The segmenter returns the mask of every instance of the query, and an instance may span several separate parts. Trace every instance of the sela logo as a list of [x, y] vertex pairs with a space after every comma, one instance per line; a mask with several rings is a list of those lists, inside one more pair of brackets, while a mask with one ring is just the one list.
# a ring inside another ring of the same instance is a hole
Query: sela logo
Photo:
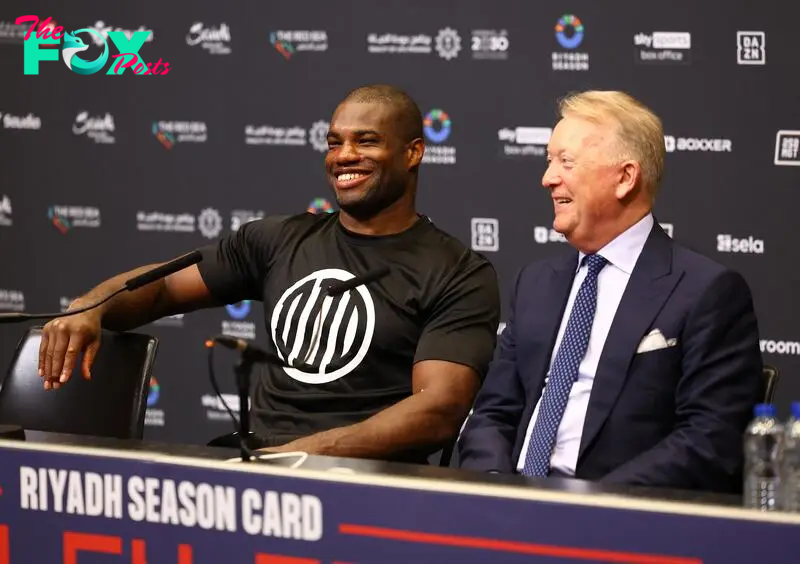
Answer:
[[[34, 36], [32, 33], [39, 23], [38, 15], [26, 15], [16, 19], [17, 24], [32, 22], [31, 26], [25, 36], [23, 52], [25, 75], [38, 75], [40, 61], [58, 61], [58, 49], [43, 48], [44, 45], [59, 45], [64, 38], [61, 54], [64, 62], [69, 69], [78, 74], [89, 75], [99, 72], [109, 60], [109, 48], [106, 36], [115, 46], [120, 53], [110, 56], [117, 61], [112, 63], [106, 74], [122, 74], [128, 67], [136, 75], [165, 75], [171, 70], [166, 62], [161, 70], [162, 58], [153, 66], [152, 62], [145, 64], [137, 52], [151, 35], [152, 31], [134, 31], [128, 35], [123, 31], [108, 31], [104, 33], [95, 28], [82, 28], [71, 32], [63, 32], [61, 25], [52, 29], [44, 26], [52, 19], [48, 17]], [[88, 33], [95, 44], [103, 47], [102, 55], [92, 61], [86, 61], [77, 54], [90, 48], [78, 34]]]
[[471, 218], [471, 247], [473, 251], [488, 252], [495, 252], [499, 251], [499, 221], [495, 218]]
[[290, 364], [297, 361], [301, 364], [308, 364], [307, 368], [283, 367], [286, 374], [298, 381], [310, 384], [322, 384], [331, 382], [343, 377], [355, 370], [366, 355], [374, 335], [376, 319], [375, 306], [366, 285], [362, 285], [333, 297], [326, 295], [322, 290], [331, 282], [353, 279], [353, 273], [340, 269], [324, 269], [313, 272], [295, 283], [282, 294], [273, 311], [270, 324], [271, 336], [281, 359]]
[[694, 152], [732, 152], [732, 141], [729, 139], [703, 138], [690, 138], [676, 137], [669, 135], [665, 135], [665, 148], [667, 152], [683, 151]]
[[728, 234], [719, 234], [717, 237], [717, 248], [718, 252], [733, 253], [764, 254], [765, 248], [764, 241], [750, 236], [747, 238], [735, 238]]
[[22, 291], [12, 290], [0, 289], [0, 310], [20, 312], [25, 310], [25, 298]]

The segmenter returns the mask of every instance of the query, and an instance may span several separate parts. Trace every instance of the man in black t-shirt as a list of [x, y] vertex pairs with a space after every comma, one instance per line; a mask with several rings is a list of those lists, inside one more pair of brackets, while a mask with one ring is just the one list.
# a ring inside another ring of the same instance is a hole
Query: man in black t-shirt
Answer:
[[[317, 454], [419, 461], [455, 437], [472, 403], [493, 354], [500, 311], [497, 279], [490, 262], [435, 226], [414, 210], [418, 171], [424, 152], [421, 112], [410, 97], [394, 87], [379, 85], [354, 89], [337, 108], [331, 121], [325, 167], [341, 211], [324, 215], [273, 216], [243, 225], [237, 232], [202, 250], [203, 262], [133, 292], [120, 294], [95, 310], [52, 321], [45, 326], [40, 353], [40, 371], [48, 390], [67, 382], [79, 351], [85, 351], [82, 369], [86, 378], [99, 345], [100, 327], [125, 331], [165, 316], [252, 299], [264, 301], [267, 348], [286, 363], [262, 366], [256, 378], [252, 401], [254, 429], [270, 450], [299, 450]], [[70, 305], [73, 310], [102, 298], [151, 265], [110, 279]], [[338, 295], [326, 294], [328, 284], [362, 275], [388, 266], [388, 274]]]

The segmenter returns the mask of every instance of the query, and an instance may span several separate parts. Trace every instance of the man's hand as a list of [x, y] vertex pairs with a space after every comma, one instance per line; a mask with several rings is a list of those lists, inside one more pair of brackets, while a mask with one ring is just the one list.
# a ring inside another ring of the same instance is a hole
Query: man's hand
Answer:
[[100, 345], [101, 329], [101, 314], [96, 311], [88, 311], [74, 316], [58, 318], [47, 323], [43, 329], [39, 352], [39, 374], [44, 380], [44, 389], [58, 389], [60, 385], [67, 382], [75, 365], [78, 354], [85, 353], [81, 367], [83, 376], [87, 380], [91, 378], [91, 368]]

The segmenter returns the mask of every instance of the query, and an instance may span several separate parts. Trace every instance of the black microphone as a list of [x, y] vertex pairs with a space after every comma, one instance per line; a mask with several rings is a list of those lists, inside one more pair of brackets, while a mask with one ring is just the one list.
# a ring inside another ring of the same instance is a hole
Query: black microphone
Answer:
[[285, 360], [278, 355], [265, 350], [243, 339], [222, 335], [218, 335], [206, 341], [206, 346], [210, 348], [216, 343], [224, 346], [230, 349], [239, 351], [243, 359], [251, 362], [275, 365], [307, 371], [314, 371], [320, 368], [295, 359], [290, 363]]
[[357, 276], [348, 280], [334, 282], [328, 285], [326, 291], [327, 295], [332, 296], [336, 296], [344, 293], [358, 286], [373, 282], [387, 275], [390, 270], [388, 266], [382, 266], [371, 271], [361, 276]]
[[125, 289], [131, 291], [184, 269], [189, 267], [202, 261], [202, 254], [199, 250], [195, 250], [151, 270], [132, 278], [125, 282]]
[[123, 291], [131, 291], [165, 277], [202, 261], [202, 252], [195, 250], [180, 257], [128, 280], [122, 287], [100, 301], [81, 308], [66, 312], [37, 314], [17, 313], [0, 313], [0, 324], [24, 321], [35, 319], [52, 319], [74, 315], [96, 308]]
[[207, 342], [207, 346], [212, 346], [213, 343], [218, 343], [230, 349], [239, 351], [244, 359], [254, 362], [290, 366], [277, 355], [266, 351], [243, 339], [223, 335], [219, 335]]

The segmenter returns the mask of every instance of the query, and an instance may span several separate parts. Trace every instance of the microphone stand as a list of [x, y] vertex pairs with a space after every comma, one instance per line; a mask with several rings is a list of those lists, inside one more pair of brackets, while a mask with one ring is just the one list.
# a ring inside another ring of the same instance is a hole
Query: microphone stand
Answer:
[[255, 442], [255, 434], [250, 430], [249, 411], [249, 398], [251, 375], [253, 361], [243, 354], [239, 359], [234, 366], [239, 400], [239, 416], [240, 453], [243, 462], [249, 462], [250, 458], [245, 449], [246, 445], [249, 449], [251, 444]]

